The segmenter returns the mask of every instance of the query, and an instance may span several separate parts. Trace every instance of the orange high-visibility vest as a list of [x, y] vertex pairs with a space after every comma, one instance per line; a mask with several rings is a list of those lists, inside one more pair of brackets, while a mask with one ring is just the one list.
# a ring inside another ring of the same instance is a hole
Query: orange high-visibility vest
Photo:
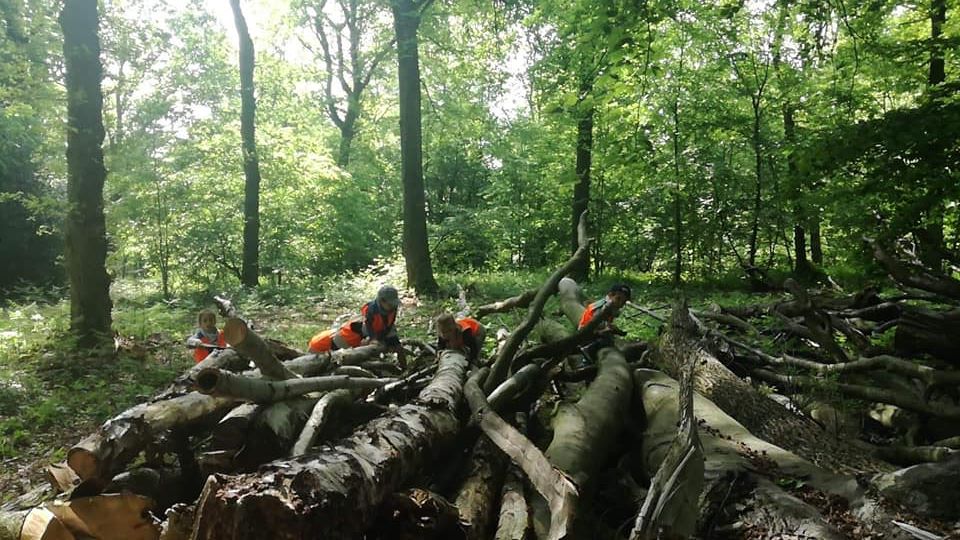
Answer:
[[[193, 354], [196, 363], [202, 362], [210, 353], [211, 349], [199, 347], [194, 349]], [[215, 344], [220, 347], [226, 347], [224, 335], [222, 331], [218, 331], [218, 333]], [[214, 342], [209, 339], [199, 330], [194, 337], [199, 338], [202, 343], [207, 344], [214, 344]]]
[[[600, 312], [607, 303], [607, 299], [605, 298], [588, 305], [582, 315], [578, 325], [578, 329], [581, 329], [589, 323], [593, 319], [596, 314]], [[611, 315], [607, 317], [607, 322], [611, 322], [613, 320], [613, 316]]]

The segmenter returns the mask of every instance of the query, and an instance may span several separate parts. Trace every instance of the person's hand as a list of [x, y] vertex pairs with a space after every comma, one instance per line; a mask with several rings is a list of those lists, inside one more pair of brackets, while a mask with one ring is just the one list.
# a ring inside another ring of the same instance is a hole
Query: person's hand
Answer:
[[189, 348], [197, 348], [202, 346], [203, 344], [202, 342], [199, 338], [191, 337], [186, 340], [186, 346]]

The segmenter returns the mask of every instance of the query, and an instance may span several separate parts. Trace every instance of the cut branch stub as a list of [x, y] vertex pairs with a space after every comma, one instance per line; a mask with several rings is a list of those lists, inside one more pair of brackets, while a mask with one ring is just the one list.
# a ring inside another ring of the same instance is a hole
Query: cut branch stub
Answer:
[[281, 380], [296, 378], [296, 374], [284, 366], [275, 356], [268, 343], [247, 327], [246, 322], [238, 318], [229, 318], [225, 324], [223, 330], [225, 341], [243, 355], [251, 359], [260, 370], [264, 377]]

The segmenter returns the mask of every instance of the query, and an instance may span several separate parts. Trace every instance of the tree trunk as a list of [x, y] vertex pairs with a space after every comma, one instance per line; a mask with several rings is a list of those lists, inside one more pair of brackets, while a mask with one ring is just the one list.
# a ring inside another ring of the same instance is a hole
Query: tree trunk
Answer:
[[466, 529], [466, 535], [468, 540], [486, 540], [491, 537], [494, 513], [506, 470], [506, 457], [490, 440], [487, 436], [481, 434], [475, 445], [469, 462], [467, 477], [456, 496], [455, 505], [459, 511], [460, 521]]
[[402, 179], [404, 196], [403, 207], [404, 224], [403, 231], [403, 247], [408, 281], [420, 294], [430, 294], [438, 289], [433, 273], [427, 237], [425, 198], [422, 163], [422, 149], [420, 75], [418, 53], [418, 30], [421, 15], [420, 10], [423, 0], [392, 0], [392, 5], [398, 57], [398, 77]]
[[70, 285], [71, 315], [71, 330], [78, 340], [77, 345], [82, 348], [90, 348], [108, 341], [110, 337], [112, 304], [109, 294], [110, 280], [105, 267], [107, 246], [103, 200], [103, 188], [106, 176], [101, 145], [104, 138], [102, 115], [103, 98], [101, 89], [102, 67], [100, 60], [97, 3], [91, 0], [65, 0], [59, 20], [64, 36], [63, 45], [67, 99], [67, 123], [68, 209], [65, 227], [65, 256]]
[[761, 103], [762, 90], [758, 90], [757, 96], [751, 96], [753, 108], [753, 125], [752, 144], [754, 152], [755, 170], [755, 186], [753, 216], [749, 242], [748, 262], [751, 267], [756, 267], [756, 257], [758, 250], [759, 227], [762, 198], [762, 142], [760, 129], [762, 108]]
[[[678, 87], [674, 96], [672, 113], [673, 121], [672, 143], [673, 149], [674, 187], [673, 193], [674, 249], [674, 260], [673, 287], [678, 288], [682, 283], [683, 226], [682, 213], [682, 195], [681, 160], [679, 95], [680, 91]], [[680, 68], [682, 72], [683, 60], [683, 51], [681, 48]]]
[[[589, 208], [591, 184], [591, 174], [593, 139], [594, 109], [590, 107], [582, 112], [577, 124], [576, 159], [575, 170], [577, 182], [574, 186], [573, 193], [571, 221], [571, 253], [575, 253], [579, 247], [578, 236], [578, 228], [581, 214]], [[580, 281], [587, 279], [589, 265], [589, 253], [571, 270], [571, 274], [575, 280]], [[592, 90], [592, 79], [581, 82], [580, 95], [586, 97]]]
[[818, 208], [812, 208], [809, 218], [810, 230], [810, 245], [811, 259], [813, 263], [821, 267], [823, 263], [823, 255], [820, 231], [820, 212]]
[[241, 87], [241, 130], [243, 165], [245, 180], [243, 252], [241, 276], [244, 286], [253, 287], [258, 286], [259, 268], [259, 230], [260, 226], [259, 205], [260, 187], [261, 179], [255, 137], [255, 125], [256, 107], [254, 85], [255, 52], [240, 5], [240, 0], [230, 0], [239, 39], [239, 64]]
[[[696, 346], [693, 353], [699, 355], [694, 381], [696, 390], [760, 438], [775, 441], [781, 446], [814, 463], [829, 470], [854, 472], [888, 470], [889, 466], [867, 456], [865, 451], [831, 437], [809, 418], [799, 416], [768, 397], [762, 395], [750, 385], [732, 372], [712, 355], [703, 349]], [[675, 320], [661, 337], [659, 346], [652, 362], [670, 375], [680, 375], [682, 355], [672, 354], [674, 350], [685, 351], [684, 342], [692, 321]]]
[[262, 539], [266, 530], [273, 539], [328, 538], [356, 538], [371, 525], [380, 502], [403, 485], [438, 455], [438, 450], [451, 442], [460, 426], [454, 409], [460, 401], [467, 362], [463, 355], [453, 351], [444, 351], [440, 358], [440, 367], [432, 383], [421, 392], [417, 401], [403, 406], [391, 414], [375, 419], [337, 446], [309, 458], [278, 462], [262, 467], [258, 473], [231, 477], [212, 476], [199, 502], [195, 537], [199, 539]]

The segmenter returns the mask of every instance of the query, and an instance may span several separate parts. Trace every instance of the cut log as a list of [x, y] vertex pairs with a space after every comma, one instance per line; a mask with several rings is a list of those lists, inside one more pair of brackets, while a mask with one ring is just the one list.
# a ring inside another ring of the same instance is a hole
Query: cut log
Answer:
[[195, 533], [197, 539], [262, 538], [265, 530], [275, 539], [298, 539], [308, 537], [339, 538], [356, 538], [370, 526], [380, 502], [406, 482], [435, 456], [438, 451], [453, 439], [459, 427], [454, 408], [460, 400], [467, 361], [463, 355], [454, 351], [444, 351], [441, 355], [439, 369], [431, 384], [421, 392], [416, 402], [402, 406], [393, 413], [373, 420], [349, 438], [321, 453], [266, 465], [256, 474], [231, 477], [213, 476], [205, 488], [199, 504], [197, 527]]
[[160, 434], [175, 427], [186, 427], [216, 418], [230, 410], [236, 402], [233, 398], [214, 397], [192, 392], [171, 399], [138, 405], [109, 420], [97, 431], [75, 445], [68, 451], [67, 462], [82, 480], [99, 479], [105, 485], [112, 476], [132, 460], [151, 442]]
[[491, 314], [500, 313], [514, 309], [518, 309], [527, 308], [536, 296], [538, 291], [536, 288], [525, 292], [513, 297], [497, 302], [479, 307], [476, 311], [476, 317], [479, 319]]
[[56, 493], [70, 492], [74, 487], [80, 484], [81, 480], [65, 461], [58, 464], [54, 464], [50, 465], [45, 468], [45, 477]]
[[265, 377], [279, 380], [297, 378], [296, 374], [286, 367], [277, 359], [268, 343], [254, 332], [249, 329], [246, 322], [238, 318], [229, 318], [224, 326], [223, 331], [225, 340], [242, 355], [252, 360]]
[[326, 394], [318, 400], [297, 440], [291, 449], [290, 456], [295, 457], [305, 454], [310, 447], [317, 441], [325, 425], [338, 408], [350, 403], [353, 397], [351, 391], [346, 389], [339, 389]]
[[13, 512], [0, 512], [0, 540], [74, 540], [75, 537], [55, 515], [44, 507], [33, 508], [35, 509]]
[[492, 366], [490, 375], [487, 377], [485, 390], [489, 392], [505, 380], [515, 355], [520, 346], [539, 320], [547, 299], [556, 292], [559, 281], [569, 272], [582, 263], [589, 253], [590, 240], [587, 235], [586, 226], [586, 211], [581, 214], [578, 229], [578, 249], [566, 263], [551, 274], [538, 291], [528, 310], [527, 316], [510, 335], [497, 357]]
[[342, 375], [285, 380], [268, 380], [246, 377], [215, 369], [209, 369], [201, 372], [197, 377], [197, 389], [203, 394], [222, 396], [261, 403], [280, 401], [313, 392], [324, 391], [345, 388], [361, 390], [370, 390], [395, 381], [395, 379], [378, 379], [360, 378]]
[[72, 532], [77, 536], [94, 538], [102, 540], [155, 540], [159, 538], [160, 530], [159, 524], [150, 515], [148, 511], [153, 507], [153, 501], [145, 497], [129, 493], [78, 498], [67, 502], [57, 502], [49, 503], [44, 507], [52, 513]]

